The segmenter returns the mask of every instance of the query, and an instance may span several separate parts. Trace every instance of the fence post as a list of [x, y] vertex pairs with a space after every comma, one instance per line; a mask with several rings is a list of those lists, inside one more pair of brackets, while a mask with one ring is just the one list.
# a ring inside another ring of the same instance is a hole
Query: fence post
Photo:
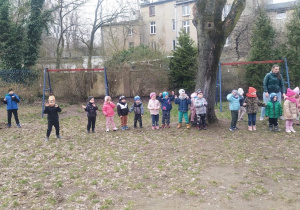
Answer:
[[107, 75], [106, 67], [104, 67], [104, 75], [105, 89], [105, 95], [108, 96], [109, 96], [109, 89]]

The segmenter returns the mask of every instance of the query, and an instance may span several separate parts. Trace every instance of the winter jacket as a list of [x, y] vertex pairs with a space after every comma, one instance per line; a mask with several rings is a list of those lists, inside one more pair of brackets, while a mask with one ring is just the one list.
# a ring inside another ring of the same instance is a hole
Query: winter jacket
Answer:
[[282, 107], [279, 101], [275, 101], [275, 102], [270, 100], [267, 104], [265, 110], [265, 116], [271, 118], [280, 118], [278, 117], [282, 116]]
[[179, 97], [175, 99], [175, 104], [176, 104], [180, 105], [178, 106], [178, 110], [181, 112], [188, 112], [189, 107], [188, 107], [190, 103], [191, 105], [191, 100], [185, 97], [186, 98], [180, 99], [180, 97]]
[[263, 103], [259, 101], [258, 97], [246, 97], [244, 103], [246, 103], [246, 107], [245, 105], [248, 114], [253, 113], [257, 113], [259, 110], [259, 106], [265, 107], [266, 105]]
[[97, 106], [94, 107], [92, 103], [88, 102], [86, 106], [85, 110], [87, 113], [87, 117], [95, 117], [97, 116], [97, 112], [98, 108]]
[[104, 102], [104, 104], [102, 108], [102, 113], [107, 117], [109, 117], [114, 116], [114, 112], [115, 104], [112, 102], [108, 103]]
[[61, 108], [58, 106], [59, 107], [51, 106], [46, 106], [44, 110], [44, 114], [48, 114], [47, 118], [49, 122], [50, 121], [53, 122], [57, 122], [59, 119], [58, 112], [61, 112]]
[[161, 97], [159, 97], [159, 101], [161, 102], [161, 109], [164, 111], [170, 111], [172, 108], [172, 101], [174, 100], [174, 96], [171, 96], [167, 98], [168, 99]]
[[298, 115], [299, 117], [299, 111], [296, 106], [296, 103], [293, 103], [289, 100], [285, 100], [283, 107], [284, 113], [284, 118], [287, 120], [293, 120], [297, 118]]
[[281, 92], [281, 93], [285, 93], [285, 88], [283, 79], [281, 75], [280, 74], [281, 79], [279, 79], [278, 80], [277, 75], [271, 72], [267, 74], [266, 75], [264, 79], [263, 84], [264, 92], [272, 93], [272, 92], [276, 93]]
[[117, 105], [117, 110], [119, 118], [120, 116], [124, 116], [128, 115], [129, 110], [128, 108], [128, 104], [126, 102], [124, 103], [120, 101], [119, 102]]
[[295, 98], [297, 102], [297, 107], [300, 113], [300, 96], [297, 98]]
[[133, 110], [135, 114], [143, 115], [144, 113], [144, 108], [142, 102], [139, 102], [139, 104], [133, 103], [129, 111], [131, 113]]
[[148, 109], [150, 110], [150, 114], [153, 115], [158, 115], [159, 113], [160, 104], [158, 100], [155, 99], [155, 100], [150, 99], [148, 105]]
[[236, 111], [240, 109], [240, 103], [239, 101], [242, 97], [243, 99], [243, 97], [239, 95], [239, 97], [237, 97], [237, 98], [232, 95], [232, 93], [231, 93], [227, 95], [227, 99], [230, 103], [229, 104], [229, 109], [232, 111], [236, 110]]
[[196, 110], [196, 114], [206, 114], [206, 110], [207, 102], [205, 98], [197, 98], [195, 99], [194, 100], [194, 105]]
[[240, 106], [244, 106], [243, 105], [245, 98], [243, 97], [239, 99], [240, 105]]
[[3, 100], [4, 104], [7, 104], [7, 110], [13, 110], [18, 109], [18, 104], [20, 100], [19, 96], [14, 93], [15, 94], [9, 95], [11, 94], [6, 94], [5, 97], [6, 101]]

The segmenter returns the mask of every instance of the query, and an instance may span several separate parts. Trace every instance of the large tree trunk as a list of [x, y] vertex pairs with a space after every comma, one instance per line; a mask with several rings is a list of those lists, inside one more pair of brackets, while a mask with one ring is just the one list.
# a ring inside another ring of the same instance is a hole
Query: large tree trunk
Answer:
[[193, 22], [197, 30], [198, 50], [198, 68], [196, 78], [196, 85], [195, 89], [202, 89], [205, 97], [208, 102], [207, 111], [208, 122], [213, 123], [217, 121], [215, 111], [216, 77], [217, 77], [218, 66], [220, 58], [226, 39], [232, 31], [245, 7], [246, 0], [235, 0], [232, 4], [231, 10], [226, 18], [222, 22], [222, 11], [226, 3], [226, 0], [198, 0], [195, 5], [194, 10], [194, 18]]

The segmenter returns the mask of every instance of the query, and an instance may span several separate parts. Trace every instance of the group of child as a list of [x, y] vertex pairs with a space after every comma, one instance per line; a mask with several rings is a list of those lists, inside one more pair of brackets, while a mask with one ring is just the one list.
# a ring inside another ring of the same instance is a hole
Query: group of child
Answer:
[[[226, 96], [229, 103], [229, 108], [231, 111], [231, 124], [229, 130], [232, 131], [237, 130], [237, 121], [243, 120], [243, 114], [248, 113], [248, 131], [256, 131], [256, 115], [259, 110], [259, 106], [266, 108], [265, 115], [269, 121], [269, 131], [279, 131], [278, 124], [278, 118], [283, 116], [286, 121], [286, 133], [296, 132], [293, 128], [294, 119], [299, 126], [299, 115], [300, 107], [299, 86], [292, 90], [288, 88], [285, 97], [283, 108], [277, 98], [276, 93], [270, 93], [270, 100], [267, 104], [260, 102], [256, 94], [256, 88], [250, 87], [244, 99], [244, 92], [242, 88], [233, 91]], [[150, 112], [152, 123], [152, 130], [159, 129], [159, 110], [161, 107], [162, 113], [162, 124], [161, 128], [170, 128], [170, 113], [172, 109], [172, 100], [178, 105], [178, 123], [177, 128], [182, 128], [182, 118], [185, 118], [186, 127], [190, 129], [190, 123], [188, 114], [189, 108], [191, 115], [191, 122], [196, 121], [198, 130], [207, 129], [206, 120], [206, 114], [207, 100], [203, 97], [203, 93], [200, 89], [191, 94], [191, 98], [186, 94], [184, 89], [179, 89], [179, 96], [175, 95], [173, 91], [171, 97], [167, 91], [159, 94], [158, 100], [155, 92], [150, 93], [150, 99], [147, 107]], [[129, 109], [125, 96], [120, 96], [117, 105], [117, 113], [120, 119], [122, 130], [128, 130], [127, 117], [129, 113], [134, 113], [134, 128], [137, 128], [137, 122], [139, 122], [139, 127], [142, 128], [142, 117], [144, 113], [144, 108], [139, 96], [134, 96], [134, 102]], [[53, 125], [56, 130], [56, 137], [61, 138], [59, 132], [59, 121], [58, 112], [61, 112], [61, 108], [55, 103], [55, 97], [50, 94], [48, 102], [45, 105], [44, 114], [48, 114], [47, 118], [48, 122], [48, 127], [46, 135], [46, 140], [48, 141]], [[11, 119], [13, 113], [14, 115], [17, 127], [21, 127], [18, 117], [18, 104], [20, 99], [11, 88], [2, 101], [7, 105], [7, 110], [8, 122], [7, 127], [11, 127]], [[114, 120], [115, 111], [114, 110], [116, 106], [109, 95], [104, 98], [104, 103], [102, 108], [102, 112], [106, 118], [106, 132], [108, 132], [111, 126], [113, 131], [117, 130]], [[92, 128], [94, 134], [98, 107], [95, 103], [95, 98], [91, 95], [88, 99], [87, 105], [82, 107], [87, 113], [88, 120], [87, 129], [88, 134]]]
[[256, 94], [256, 89], [250, 86], [245, 98], [244, 97], [244, 92], [242, 88], [237, 89], [239, 90], [234, 90], [229, 94], [227, 95], [227, 99], [230, 103], [229, 104], [229, 108], [231, 111], [231, 125], [229, 129], [231, 131], [237, 130], [237, 121], [243, 121], [243, 116], [246, 112], [248, 115], [248, 131], [256, 131], [256, 115], [259, 110], [259, 106], [265, 107], [265, 115], [269, 121], [269, 131], [279, 131], [278, 124], [278, 117], [279, 119], [282, 115], [286, 121], [285, 130], [288, 133], [294, 133], [296, 132], [293, 127], [293, 123], [296, 119], [296, 125], [300, 125], [299, 122], [300, 102], [299, 91], [299, 87], [297, 87], [293, 90], [288, 87], [287, 92], [285, 95], [285, 101], [282, 108], [281, 104], [278, 100], [276, 93], [271, 93], [269, 102], [266, 104], [261, 102], [258, 98]]

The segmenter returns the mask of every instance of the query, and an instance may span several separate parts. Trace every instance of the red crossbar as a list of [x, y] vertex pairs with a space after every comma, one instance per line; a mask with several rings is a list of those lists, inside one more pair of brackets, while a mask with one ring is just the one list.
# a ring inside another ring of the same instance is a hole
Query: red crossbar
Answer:
[[104, 71], [104, 68], [96, 68], [92, 69], [50, 69], [46, 70], [49, 72], [53, 72], [68, 71]]
[[225, 63], [221, 63], [221, 65], [235, 65], [242, 64], [240, 65], [249, 64], [257, 64], [272, 63], [282, 63], [285, 61], [283, 60], [268, 60], [266, 61], [257, 61], [241, 62]]

